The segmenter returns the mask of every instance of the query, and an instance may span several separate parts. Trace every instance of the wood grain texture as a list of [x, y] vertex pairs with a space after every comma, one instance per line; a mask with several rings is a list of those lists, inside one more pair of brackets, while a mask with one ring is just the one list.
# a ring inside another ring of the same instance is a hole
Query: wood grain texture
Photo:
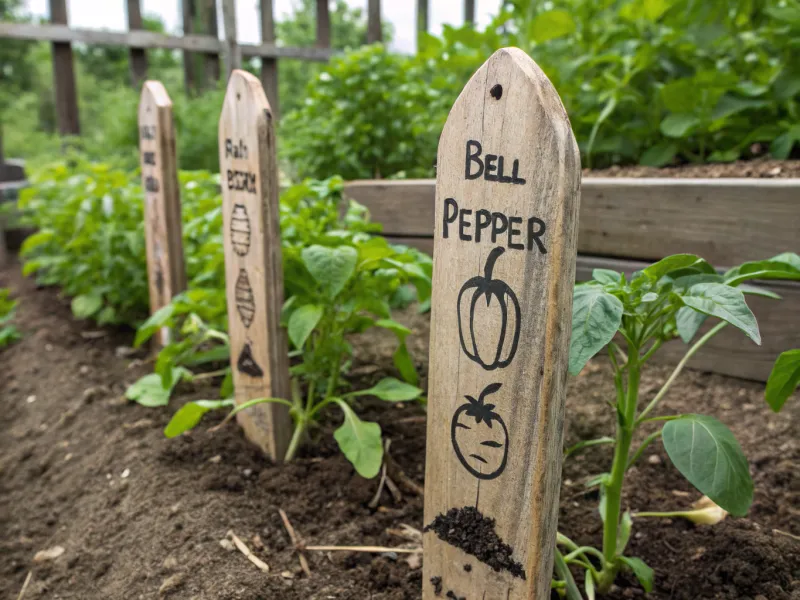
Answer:
[[[442, 577], [442, 589], [473, 600], [549, 599], [553, 548], [556, 534], [563, 418], [574, 275], [580, 183], [580, 157], [565, 111], [553, 86], [534, 62], [519, 49], [510, 48], [497, 51], [473, 76], [453, 106], [439, 142], [436, 193], [434, 268], [430, 352], [425, 511], [426, 526], [449, 510], [475, 506], [486, 518], [496, 519], [495, 532], [512, 550], [511, 557], [524, 572], [524, 579], [511, 568], [496, 570], [429, 531], [424, 536], [423, 599], [435, 599], [431, 577]], [[544, 251], [535, 243], [519, 245], [502, 235], [493, 241], [487, 228], [476, 242], [478, 210], [490, 211], [525, 229], [532, 216], [545, 224]], [[469, 141], [480, 142], [486, 166], [492, 164], [489, 154], [495, 154], [493, 180], [467, 177], [469, 167], [477, 171], [477, 163], [465, 164]], [[465, 411], [484, 392], [486, 404], [494, 404], [493, 428]], [[448, 199], [454, 199], [463, 212], [448, 225]], [[499, 177], [499, 156], [504, 156], [505, 177], [515, 170], [516, 184]], [[505, 461], [498, 456], [507, 450]]]
[[[129, 53], [131, 80], [133, 87], [138, 89], [142, 82], [146, 79], [148, 66], [146, 52], [143, 48], [130, 48]], [[126, 0], [127, 17], [129, 30], [140, 30], [144, 29], [141, 11], [140, 0]]]
[[[192, 50], [196, 49], [187, 46], [182, 48], [182, 63], [184, 74], [184, 84], [186, 93], [191, 94], [197, 90], [197, 84], [194, 66], [193, 54]], [[181, 7], [183, 38], [180, 39], [189, 39], [189, 37], [194, 31], [194, 21], [196, 10], [195, 0], [180, 0]], [[219, 49], [219, 40], [213, 40]]]
[[238, 41], [235, 0], [222, 0], [223, 23], [225, 35], [225, 45], [226, 47], [225, 56], [226, 67], [228, 78], [233, 71], [241, 68], [242, 62], [242, 53]]
[[[274, 119], [277, 123], [280, 118], [280, 107], [279, 88], [278, 84], [279, 78], [278, 63], [276, 59], [272, 58], [263, 58], [262, 61], [260, 75], [262, 85], [272, 109]], [[273, 0], [260, 0], [261, 35], [262, 43], [274, 45], [276, 40], [275, 29]]]
[[382, 41], [383, 37], [382, 31], [381, 0], [367, 0], [368, 6], [367, 10], [368, 14], [367, 37], [367, 43], [370, 44]]
[[330, 48], [331, 44], [331, 25], [329, 9], [329, 0], [316, 0], [316, 46], [322, 48]]
[[[283, 299], [283, 281], [279, 221], [278, 190], [278, 175], [274, 126], [270, 106], [258, 79], [245, 71], [235, 70], [229, 81], [219, 125], [220, 164], [223, 199], [223, 216], [226, 283], [232, 367], [236, 402], [240, 404], [251, 399], [265, 397], [290, 398], [287, 336], [279, 322]], [[259, 445], [272, 460], [282, 460], [291, 435], [291, 420], [286, 406], [268, 403], [255, 406], [238, 414], [237, 418], [249, 439]]]
[[[54, 41], [52, 45], [53, 74], [56, 110], [59, 133], [63, 136], [80, 135], [80, 125], [74, 64], [72, 48], [70, 42], [58, 42]], [[50, 8], [51, 22], [57, 25], [67, 26], [68, 20], [66, 0], [50, 0], [49, 4]]]
[[[143, 86], [138, 113], [140, 157], [143, 189], [145, 196], [144, 213], [150, 304], [151, 314], [170, 303], [172, 297], [186, 289], [186, 275], [182, 244], [181, 205], [177, 169], [176, 142], [171, 99], [160, 81], [146, 81]], [[162, 345], [169, 343], [169, 331], [163, 330], [156, 341]]]
[[[193, 34], [189, 33], [181, 36], [145, 31], [119, 32], [78, 28], [55, 24], [40, 24], [0, 22], [0, 38], [55, 42], [60, 43], [78, 43], [123, 46], [143, 48], [161, 48], [210, 53], [217, 53], [225, 51], [225, 45], [223, 41], [209, 35]], [[240, 44], [241, 54], [246, 57], [290, 58], [304, 60], [325, 62], [340, 51], [325, 48], [276, 46], [273, 42], [261, 44]]]
[[[583, 254], [654, 261], [674, 253], [695, 253], [721, 267], [769, 257], [788, 250], [797, 251], [800, 241], [800, 179], [769, 180], [749, 179], [675, 179], [587, 178], [583, 180], [578, 249]], [[345, 193], [369, 208], [374, 220], [383, 224], [386, 235], [405, 236], [431, 236], [433, 231], [434, 203], [434, 180], [408, 180], [404, 181], [357, 181], [346, 184]]]

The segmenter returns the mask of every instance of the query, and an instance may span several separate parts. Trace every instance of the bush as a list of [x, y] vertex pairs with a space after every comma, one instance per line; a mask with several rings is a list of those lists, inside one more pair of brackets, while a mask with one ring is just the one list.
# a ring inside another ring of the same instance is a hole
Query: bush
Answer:
[[319, 178], [331, 173], [339, 173], [346, 179], [393, 177], [419, 177], [432, 176], [438, 138], [451, 100], [429, 84], [429, 74], [411, 59], [389, 53], [382, 45], [371, 45], [345, 54], [332, 60], [327, 70], [322, 73], [308, 86], [305, 106], [285, 116], [281, 124], [282, 152], [299, 178]]

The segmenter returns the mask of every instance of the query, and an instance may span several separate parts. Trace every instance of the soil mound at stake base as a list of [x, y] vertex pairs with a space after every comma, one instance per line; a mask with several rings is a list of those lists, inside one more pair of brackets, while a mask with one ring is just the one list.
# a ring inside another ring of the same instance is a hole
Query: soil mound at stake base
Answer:
[[514, 576], [526, 580], [526, 574], [521, 564], [512, 558], [513, 549], [498, 536], [495, 530], [495, 520], [484, 516], [474, 507], [469, 506], [461, 508], [452, 508], [445, 514], [440, 514], [428, 525], [424, 528], [424, 532], [432, 531], [442, 540], [464, 551], [491, 567], [496, 571], [506, 570]]

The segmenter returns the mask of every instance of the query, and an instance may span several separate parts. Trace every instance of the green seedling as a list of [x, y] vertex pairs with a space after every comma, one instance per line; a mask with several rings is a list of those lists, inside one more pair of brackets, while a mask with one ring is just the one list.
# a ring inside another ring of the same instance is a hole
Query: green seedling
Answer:
[[[612, 444], [614, 451], [610, 469], [587, 484], [600, 490], [599, 512], [603, 523], [602, 549], [579, 545], [559, 533], [555, 589], [570, 598], [579, 598], [570, 572], [563, 565], [585, 568], [585, 593], [590, 599], [609, 590], [620, 570], [630, 568], [646, 591], [653, 590], [653, 570], [640, 559], [625, 554], [635, 517], [671, 516], [676, 513], [641, 513], [637, 516], [622, 510], [622, 492], [626, 474], [651, 444], [660, 438], [671, 461], [686, 479], [721, 509], [735, 516], [745, 515], [753, 499], [753, 486], [746, 459], [732, 432], [716, 418], [699, 414], [659, 414], [660, 403], [691, 357], [724, 328], [734, 326], [759, 345], [761, 340], [756, 319], [745, 300], [747, 294], [778, 298], [772, 291], [745, 284], [752, 279], [800, 280], [800, 256], [788, 252], [766, 260], [746, 263], [720, 274], [708, 262], [693, 254], [672, 255], [628, 277], [615, 271], [596, 268], [590, 281], [575, 286], [569, 371], [576, 376], [590, 359], [605, 347], [613, 369], [616, 395], [608, 404], [616, 414], [616, 436], [584, 441], [565, 452], [568, 456], [593, 445]], [[658, 392], [644, 407], [639, 386], [643, 368], [666, 342], [679, 336], [690, 347]], [[792, 350], [780, 356], [768, 383], [766, 397], [773, 410], [779, 410], [800, 381], [800, 351]], [[657, 426], [637, 447], [632, 444], [639, 428]], [[701, 328], [709, 317], [719, 321], [701, 333]], [[679, 515], [688, 518], [706, 518], [696, 511]]]
[[[370, 223], [365, 208], [350, 202], [343, 217], [340, 212], [342, 181], [337, 178], [323, 182], [306, 182], [287, 191], [281, 199], [281, 223], [284, 278], [286, 300], [280, 317], [290, 342], [292, 398], [258, 398], [235, 407], [227, 418], [260, 403], [273, 402], [290, 406], [295, 428], [285, 459], [292, 460], [302, 445], [308, 442], [326, 409], [335, 406], [341, 410], [344, 422], [333, 434], [342, 451], [363, 477], [375, 477], [381, 465], [383, 449], [379, 424], [362, 421], [356, 413], [358, 397], [373, 396], [388, 402], [412, 401], [421, 397], [416, 369], [405, 341], [412, 331], [392, 319], [392, 307], [407, 302], [407, 286], [412, 286], [419, 301], [425, 303], [430, 297], [431, 258], [408, 247], [390, 245], [378, 234], [380, 226]], [[141, 403], [166, 404], [177, 380], [218, 376], [223, 378], [220, 400], [191, 403], [177, 412], [165, 431], [169, 438], [195, 426], [206, 411], [231, 407], [232, 384], [229, 367], [196, 375], [191, 370], [199, 365], [223, 364], [229, 359], [229, 344], [224, 324], [206, 324], [224, 302], [224, 286], [210, 289], [191, 289], [176, 297], [171, 304], [154, 314], [137, 332], [136, 344], [141, 344], [162, 327], [169, 326], [180, 335], [159, 353], [155, 371], [129, 389], [129, 397]], [[342, 376], [348, 371], [354, 353], [349, 338], [376, 327], [394, 334], [398, 344], [392, 358], [400, 379], [388, 376], [369, 389], [353, 390]], [[159, 389], [148, 388], [160, 377]], [[208, 303], [215, 307], [201, 314]]]

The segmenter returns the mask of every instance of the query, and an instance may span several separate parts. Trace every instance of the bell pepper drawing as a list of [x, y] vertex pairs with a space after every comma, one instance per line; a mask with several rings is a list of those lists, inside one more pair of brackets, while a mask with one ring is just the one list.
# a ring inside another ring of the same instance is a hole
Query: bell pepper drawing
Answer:
[[[462, 349], [469, 358], [489, 371], [508, 366], [514, 358], [519, 341], [521, 316], [519, 303], [512, 289], [504, 281], [491, 277], [497, 260], [506, 250], [500, 246], [491, 251], [485, 263], [483, 276], [477, 276], [468, 280], [460, 290], [457, 302], [459, 335]], [[481, 328], [476, 332], [476, 325]]]
[[454, 414], [451, 424], [451, 440], [457, 456], [466, 470], [478, 479], [487, 480], [497, 478], [505, 469], [508, 456], [509, 437], [507, 428], [502, 418], [494, 411], [495, 405], [485, 403], [486, 397], [498, 391], [502, 384], [494, 383], [486, 386], [477, 399], [469, 395], [465, 396], [468, 402], [460, 406]]

